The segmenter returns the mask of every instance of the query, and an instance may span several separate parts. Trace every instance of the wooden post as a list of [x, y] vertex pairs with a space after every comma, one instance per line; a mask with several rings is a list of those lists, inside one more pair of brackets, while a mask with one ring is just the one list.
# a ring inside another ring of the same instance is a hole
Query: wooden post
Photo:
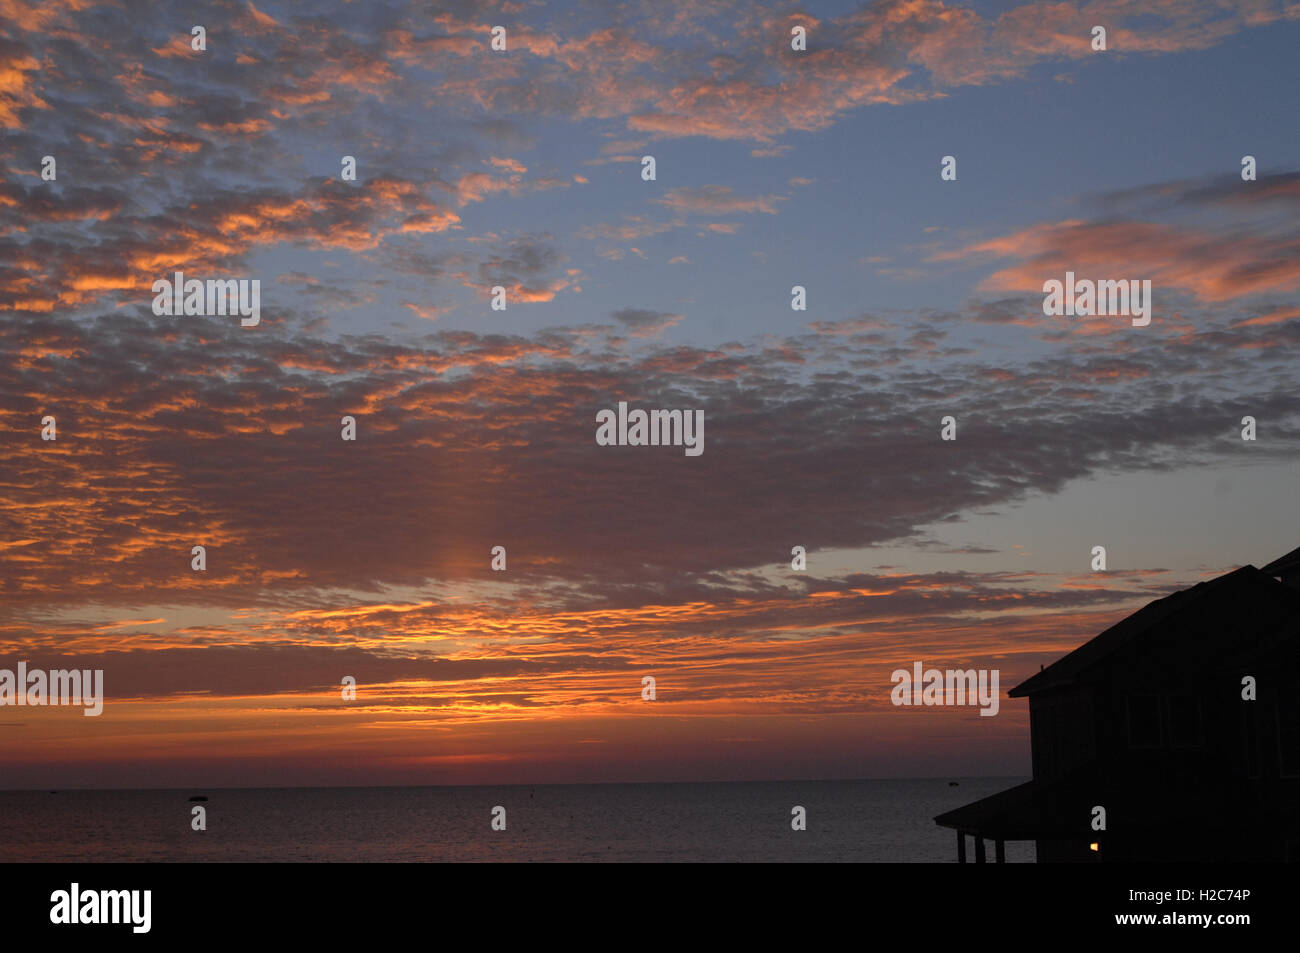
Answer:
[[1005, 852], [1005, 842], [1001, 839], [997, 839], [995, 842], [995, 859], [996, 863], [1006, 863]]
[[957, 830], [958, 846], [958, 863], [965, 864], [967, 862], [965, 836], [964, 832]]
[[978, 864], [986, 863], [986, 857], [984, 840], [981, 834], [976, 833], [975, 838], [975, 862]]

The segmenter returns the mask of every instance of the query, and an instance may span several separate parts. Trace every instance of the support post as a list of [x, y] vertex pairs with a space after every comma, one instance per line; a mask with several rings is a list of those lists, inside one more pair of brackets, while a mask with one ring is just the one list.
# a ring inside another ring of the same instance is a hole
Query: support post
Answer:
[[1001, 839], [997, 839], [995, 842], [995, 859], [996, 863], [1006, 863], [1005, 852], [1005, 842]]
[[976, 833], [975, 838], [975, 862], [978, 864], [986, 863], [986, 856], [984, 840], [981, 834]]
[[958, 863], [963, 864], [967, 863], [965, 836], [964, 832], [957, 830]]

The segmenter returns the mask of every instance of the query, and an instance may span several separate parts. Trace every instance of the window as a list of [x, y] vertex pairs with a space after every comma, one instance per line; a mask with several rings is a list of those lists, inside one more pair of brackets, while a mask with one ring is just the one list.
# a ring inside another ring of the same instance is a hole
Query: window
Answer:
[[1057, 713], [1055, 704], [1041, 704], [1031, 716], [1031, 724], [1034, 736], [1034, 752], [1036, 777], [1046, 779], [1056, 777], [1059, 768], [1058, 751]]
[[1283, 777], [1300, 777], [1300, 703], [1294, 695], [1284, 693], [1279, 697], [1276, 708], [1278, 726], [1279, 772]]
[[1127, 700], [1130, 747], [1139, 748], [1160, 747], [1161, 741], [1160, 695], [1129, 695]]
[[1259, 702], [1250, 702], [1240, 705], [1242, 722], [1244, 762], [1247, 776], [1253, 778], [1260, 778], [1260, 766], [1258, 732], [1256, 720], [1256, 706]]
[[1175, 695], [1169, 698], [1169, 734], [1171, 747], [1197, 747], [1201, 745], [1200, 700], [1196, 695]]

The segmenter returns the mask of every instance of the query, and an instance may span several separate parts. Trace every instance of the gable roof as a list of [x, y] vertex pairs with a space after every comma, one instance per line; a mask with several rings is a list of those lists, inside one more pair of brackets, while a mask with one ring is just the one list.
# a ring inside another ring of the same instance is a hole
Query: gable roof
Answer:
[[1222, 646], [1217, 644], [1211, 647], [1223, 655], [1242, 647], [1232, 645], [1233, 634], [1246, 625], [1252, 629], [1252, 644], [1274, 628], [1271, 619], [1263, 619], [1262, 632], [1251, 617], [1243, 621], [1243, 607], [1254, 607], [1268, 606], [1285, 616], [1300, 612], [1300, 593], [1282, 584], [1271, 575], [1252, 566], [1244, 567], [1152, 602], [1007, 692], [1010, 697], [1020, 697], [1074, 682], [1118, 652], [1142, 639], [1156, 639], [1183, 630], [1202, 632], [1209, 628], [1216, 628], [1223, 632]]
[[1261, 571], [1271, 576], [1280, 576], [1300, 568], [1300, 546], [1266, 565]]

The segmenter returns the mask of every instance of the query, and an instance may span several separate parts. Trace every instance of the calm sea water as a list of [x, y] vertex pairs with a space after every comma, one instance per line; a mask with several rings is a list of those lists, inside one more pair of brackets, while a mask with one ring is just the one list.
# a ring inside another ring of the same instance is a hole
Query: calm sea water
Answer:
[[[293, 861], [366, 862], [484, 861], [930, 862], [956, 861], [956, 833], [933, 824], [933, 816], [1024, 780], [978, 778], [950, 786], [947, 779], [850, 781], [695, 783], [453, 787], [316, 788], [29, 792], [0, 791], [0, 862]], [[190, 795], [206, 794], [207, 831], [192, 832]], [[1007, 862], [1034, 861], [1033, 843], [1007, 843]], [[506, 808], [507, 830], [491, 831], [491, 811], [497, 804]], [[807, 808], [807, 831], [791, 830], [791, 807]]]

